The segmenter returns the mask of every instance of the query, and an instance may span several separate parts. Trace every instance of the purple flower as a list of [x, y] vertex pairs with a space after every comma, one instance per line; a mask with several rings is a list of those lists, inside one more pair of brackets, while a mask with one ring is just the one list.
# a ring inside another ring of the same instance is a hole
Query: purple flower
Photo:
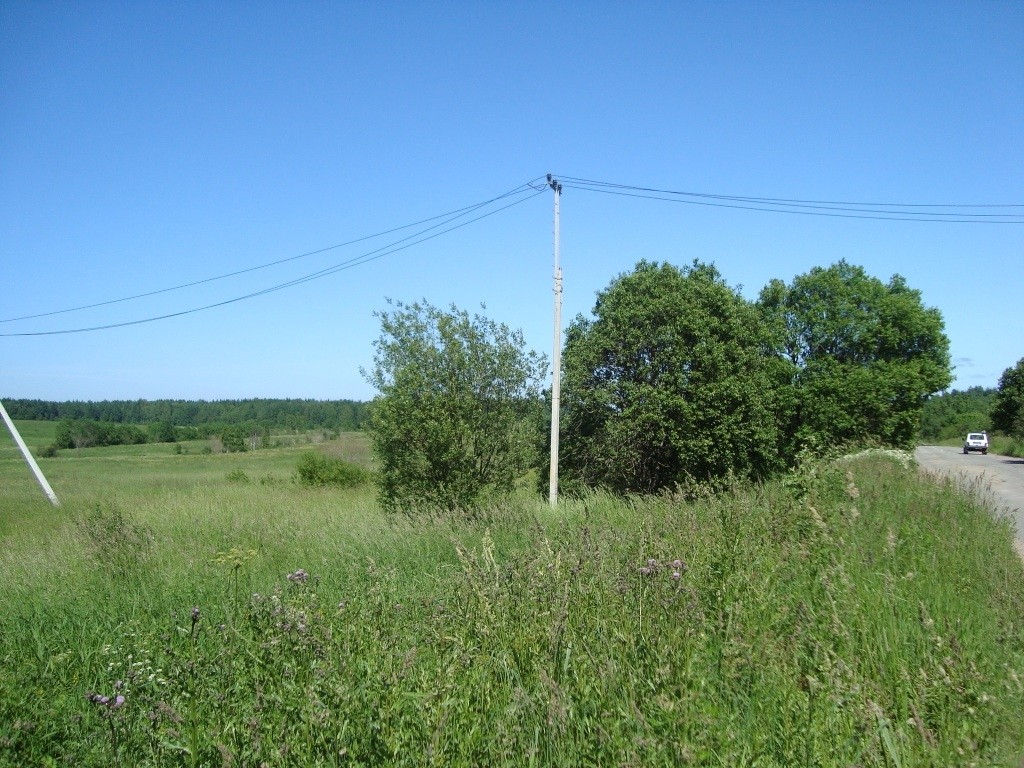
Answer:
[[644, 566], [639, 569], [640, 574], [644, 576], [650, 576], [654, 571], [653, 567]]
[[681, 574], [679, 570], [674, 570], [671, 577], [672, 579], [677, 581], [681, 578]]
[[201, 614], [200, 608], [198, 606], [194, 606], [191, 611], [191, 618], [193, 625], [199, 621]]
[[292, 573], [287, 574], [287, 579], [296, 583], [304, 583], [308, 581], [309, 575], [304, 569], [301, 568]]
[[121, 708], [125, 704], [126, 700], [125, 695], [118, 695], [112, 700], [110, 697], [93, 692], [86, 693], [87, 700], [100, 706], [113, 710]]
[[657, 563], [656, 559], [652, 558], [651, 558], [647, 560], [647, 566], [652, 569], [656, 567]]

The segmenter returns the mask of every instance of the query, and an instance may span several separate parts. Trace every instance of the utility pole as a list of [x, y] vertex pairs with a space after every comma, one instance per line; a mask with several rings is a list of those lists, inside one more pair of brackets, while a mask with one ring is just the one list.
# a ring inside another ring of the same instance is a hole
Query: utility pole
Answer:
[[560, 263], [560, 215], [559, 208], [562, 185], [548, 173], [547, 182], [554, 192], [554, 319], [552, 387], [551, 442], [549, 485], [549, 499], [552, 507], [557, 507], [558, 489], [559, 437], [560, 395], [562, 278]]
[[5, 423], [40, 485], [54, 506], [59, 506], [59, 501], [23, 440], [14, 423], [8, 414], [1, 401], [0, 404], [0, 415]]

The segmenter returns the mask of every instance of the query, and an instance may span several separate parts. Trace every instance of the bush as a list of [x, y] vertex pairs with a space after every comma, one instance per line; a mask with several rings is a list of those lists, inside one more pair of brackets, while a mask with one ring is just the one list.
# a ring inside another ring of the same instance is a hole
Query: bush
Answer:
[[302, 485], [322, 487], [330, 485], [345, 488], [357, 487], [368, 481], [368, 473], [362, 468], [356, 465], [337, 458], [326, 456], [317, 452], [310, 451], [301, 455], [297, 466], [298, 480]]
[[54, 443], [49, 445], [38, 448], [36, 452], [37, 457], [42, 458], [53, 458], [58, 456], [58, 448]]
[[383, 334], [375, 343], [374, 369], [363, 374], [380, 393], [372, 405], [372, 437], [380, 501], [387, 511], [466, 511], [511, 492], [516, 482], [530, 467], [546, 363], [542, 355], [527, 351], [522, 333], [480, 315], [472, 315], [453, 307], [447, 312], [425, 302], [408, 304], [394, 303], [392, 311], [378, 313]]
[[166, 421], [152, 423], [148, 428], [151, 441], [155, 443], [171, 443], [177, 440], [176, 430], [173, 423]]

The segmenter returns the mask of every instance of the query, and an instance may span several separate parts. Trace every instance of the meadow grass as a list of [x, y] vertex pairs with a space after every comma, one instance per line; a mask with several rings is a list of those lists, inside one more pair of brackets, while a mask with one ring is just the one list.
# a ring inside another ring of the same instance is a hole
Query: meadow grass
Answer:
[[[302, 449], [290, 447], [244, 454], [174, 454], [75, 451], [43, 463], [63, 503], [52, 509], [23, 467], [0, 453], [0, 612], [0, 765], [437, 765], [1020, 766], [1024, 742], [1024, 568], [1012, 550], [1010, 528], [948, 482], [937, 484], [885, 454], [809, 464], [779, 481], [696, 498], [616, 498], [602, 494], [564, 501], [555, 512], [527, 492], [473, 520], [385, 517], [369, 489], [307, 489], [289, 480]], [[348, 436], [317, 449], [369, 461], [360, 438]]]

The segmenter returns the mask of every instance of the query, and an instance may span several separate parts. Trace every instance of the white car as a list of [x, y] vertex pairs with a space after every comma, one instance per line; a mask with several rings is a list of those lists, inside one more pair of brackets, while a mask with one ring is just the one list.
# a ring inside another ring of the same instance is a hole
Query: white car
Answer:
[[963, 445], [963, 452], [965, 455], [973, 451], [981, 452], [983, 455], [987, 454], [989, 446], [988, 438], [985, 432], [979, 433], [969, 433], [966, 438]]

